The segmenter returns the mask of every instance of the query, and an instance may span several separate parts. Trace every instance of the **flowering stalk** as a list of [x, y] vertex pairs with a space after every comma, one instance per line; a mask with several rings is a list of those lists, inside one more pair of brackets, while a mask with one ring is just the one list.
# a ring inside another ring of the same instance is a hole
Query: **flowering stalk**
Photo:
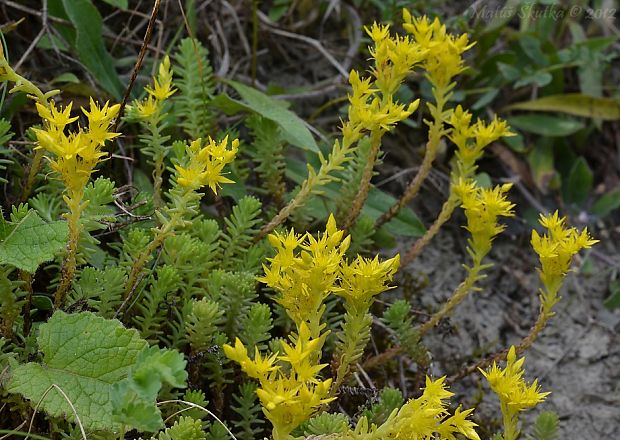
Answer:
[[176, 89], [173, 89], [172, 80], [173, 72], [171, 68], [169, 56], [165, 56], [158, 68], [158, 75], [153, 78], [153, 87], [146, 86], [147, 97], [141, 101], [135, 101], [129, 109], [129, 119], [135, 119], [141, 122], [142, 126], [148, 131], [148, 135], [142, 135], [141, 139], [144, 145], [142, 151], [151, 157], [153, 166], [154, 202], [156, 209], [160, 209], [162, 205], [161, 189], [163, 182], [164, 162], [169, 150], [165, 143], [171, 138], [162, 134], [165, 124], [163, 120], [166, 100], [175, 93]]
[[421, 335], [437, 325], [441, 319], [448, 315], [475, 287], [475, 283], [485, 276], [480, 273], [493, 265], [481, 263], [490, 250], [494, 237], [504, 230], [504, 226], [497, 223], [498, 217], [502, 216], [507, 217], [514, 215], [512, 210], [515, 206], [505, 199], [505, 194], [512, 185], [506, 184], [490, 189], [478, 188], [474, 183], [461, 180], [455, 189], [461, 201], [467, 220], [467, 229], [472, 237], [468, 241], [468, 246], [467, 250], [472, 259], [472, 263], [470, 267], [465, 266], [468, 273], [466, 278], [458, 287], [448, 301], [426, 322], [419, 329]]
[[[259, 279], [277, 292], [276, 301], [282, 306], [295, 325], [297, 331], [289, 336], [291, 343], [283, 342], [282, 347], [285, 354], [273, 353], [263, 356], [256, 347], [253, 360], [248, 356], [246, 347], [237, 339], [234, 347], [225, 344], [224, 349], [226, 356], [238, 363], [245, 373], [259, 380], [261, 386], [257, 391], [264, 413], [273, 425], [273, 439], [288, 438], [289, 433], [321, 407], [334, 399], [340, 384], [344, 381], [352, 363], [359, 359], [369, 338], [372, 319], [368, 311], [376, 295], [388, 289], [386, 283], [390, 281], [398, 266], [398, 257], [381, 262], [376, 258], [370, 260], [359, 257], [349, 264], [344, 257], [350, 242], [350, 236], [345, 236], [344, 230], [338, 230], [334, 217], [330, 215], [325, 231], [316, 238], [309, 234], [299, 235], [292, 230], [288, 233], [275, 232], [268, 237], [277, 254], [264, 267], [264, 276]], [[331, 294], [341, 296], [345, 301], [347, 311], [339, 337], [338, 348], [335, 359], [339, 364], [336, 382], [332, 383], [332, 379], [321, 380], [319, 374], [326, 364], [320, 364], [324, 342], [329, 333], [322, 319], [325, 309], [325, 300]], [[282, 362], [289, 364], [290, 368], [282, 368]]]
[[500, 369], [495, 362], [489, 371], [479, 370], [487, 380], [492, 390], [499, 396], [504, 428], [503, 440], [517, 440], [519, 436], [520, 432], [518, 425], [518, 419], [519, 413], [526, 410], [534, 407], [543, 401], [550, 392], [540, 392], [538, 384], [536, 379], [529, 387], [523, 378], [523, 365], [525, 358], [516, 359], [516, 350], [513, 345], [508, 352], [506, 366], [504, 369]]
[[538, 270], [540, 279], [543, 285], [540, 291], [540, 311], [536, 322], [527, 336], [519, 346], [519, 351], [529, 348], [550, 319], [554, 316], [553, 306], [560, 300], [559, 291], [570, 268], [573, 256], [583, 249], [588, 249], [599, 241], [591, 238], [586, 228], [580, 232], [574, 227], [567, 228], [565, 217], [560, 218], [557, 211], [553, 215], [540, 215], [540, 224], [547, 229], [547, 233], [541, 237], [536, 230], [532, 230], [531, 244], [534, 250], [539, 256], [541, 266]]
[[342, 329], [339, 333], [337, 347], [333, 357], [333, 363], [337, 365], [336, 379], [332, 385], [331, 393], [332, 397], [337, 394], [340, 387], [344, 382], [351, 370], [351, 366], [361, 357], [370, 337], [372, 317], [369, 311], [374, 301], [375, 296], [389, 289], [387, 283], [391, 281], [399, 266], [399, 255], [393, 258], [380, 262], [377, 257], [371, 260], [359, 257], [351, 263], [342, 267], [342, 278], [341, 289], [335, 293], [345, 299], [346, 312], [343, 318]]
[[308, 164], [308, 177], [303, 183], [295, 196], [272, 220], [262, 227], [255, 240], [258, 240], [270, 233], [304, 203], [309, 196], [318, 192], [319, 188], [339, 179], [332, 174], [343, 169], [344, 164], [350, 160], [357, 142], [369, 132], [372, 140], [370, 165], [365, 170], [360, 189], [358, 193], [349, 225], [356, 219], [366, 198], [373, 166], [380, 147], [381, 137], [399, 122], [409, 117], [418, 107], [419, 99], [406, 106], [393, 102], [393, 95], [397, 90], [401, 82], [423, 55], [423, 51], [420, 47], [412, 45], [408, 39], [389, 39], [389, 27], [375, 24], [368, 32], [377, 43], [371, 54], [376, 61], [376, 67], [373, 71], [373, 78], [361, 78], [357, 71], [352, 70], [348, 79], [353, 91], [349, 96], [348, 120], [342, 122], [342, 139], [335, 142], [331, 152], [326, 159], [319, 153], [321, 165], [317, 172]]
[[[8, 92], [12, 93], [19, 92], [23, 92], [38, 103], [48, 107], [51, 98], [60, 92], [58, 90], [54, 90], [44, 93], [33, 83], [16, 72], [12, 69], [4, 55], [3, 48], [0, 44], [0, 82], [12, 82], [16, 85]], [[43, 151], [39, 149], [35, 149], [33, 158], [30, 165], [26, 182], [22, 191], [21, 200], [26, 201], [29, 197], [32, 191], [36, 177], [40, 169], [42, 160], [44, 155]]]
[[345, 230], [354, 224], [361, 210], [369, 192], [373, 169], [378, 157], [383, 135], [392, 129], [399, 122], [409, 117], [418, 108], [419, 100], [414, 101], [406, 108], [395, 103], [394, 97], [407, 75], [411, 73], [416, 66], [422, 62], [427, 55], [427, 47], [407, 37], [390, 37], [389, 26], [375, 24], [366, 30], [375, 45], [369, 50], [374, 60], [374, 67], [372, 71], [372, 83], [368, 82], [372, 95], [368, 96], [371, 100], [369, 106], [366, 99], [350, 103], [364, 110], [359, 113], [363, 115], [364, 124], [370, 133], [370, 152], [360, 182], [359, 188], [350, 208], [345, 210], [347, 215]]
[[414, 41], [426, 49], [427, 53], [421, 65], [426, 72], [426, 76], [433, 88], [432, 92], [435, 104], [428, 104], [432, 121], [425, 121], [429, 126], [428, 140], [423, 161], [416, 175], [409, 184], [399, 200], [376, 221], [377, 228], [389, 221], [408, 203], [416, 196], [429, 173], [436, 156], [442, 137], [448, 133], [443, 124], [449, 117], [452, 111], [446, 108], [446, 103], [450, 99], [455, 83], [451, 80], [465, 69], [462, 54], [474, 45], [469, 43], [467, 34], [456, 36], [447, 33], [445, 26], [436, 19], [431, 23], [426, 17], [414, 18], [407, 10], [403, 10], [404, 28], [407, 33], [411, 35]]
[[451, 174], [450, 193], [448, 198], [444, 203], [438, 216], [422, 237], [420, 237], [403, 257], [403, 266], [411, 263], [438, 232], [443, 224], [450, 219], [453, 212], [459, 204], [459, 197], [455, 189], [461, 180], [468, 180], [474, 177], [477, 167], [476, 163], [482, 156], [486, 147], [493, 142], [500, 138], [514, 135], [509, 129], [505, 121], [495, 118], [489, 125], [479, 119], [475, 124], [471, 124], [471, 113], [463, 110], [460, 104], [451, 114], [448, 122], [452, 127], [448, 133], [448, 137], [457, 147], [453, 169]]
[[187, 156], [184, 164], [175, 166], [176, 172], [173, 187], [169, 193], [170, 203], [161, 211], [155, 211], [161, 226], [154, 229], [154, 237], [134, 262], [125, 287], [125, 299], [129, 298], [139, 282], [139, 277], [152, 255], [175, 230], [187, 224], [187, 218], [197, 214], [198, 210], [198, 203], [201, 197], [199, 190], [207, 185], [215, 194], [221, 183], [234, 183], [229, 179], [223, 176], [223, 170], [226, 165], [233, 161], [237, 153], [239, 144], [238, 139], [233, 140], [229, 148], [228, 136], [218, 143], [210, 138], [204, 147], [201, 139], [194, 140], [186, 149]]
[[55, 308], [63, 307], [67, 292], [73, 279], [77, 263], [77, 250], [79, 238], [82, 229], [80, 221], [81, 215], [88, 202], [83, 200], [84, 189], [96, 167], [106, 154], [101, 150], [107, 141], [120, 135], [109, 131], [111, 123], [118, 113], [119, 105], [109, 106], [107, 102], [101, 109], [91, 98], [89, 111], [82, 109], [88, 120], [88, 129], [80, 128], [77, 132], [73, 131], [65, 132], [66, 127], [79, 118], [71, 116], [71, 103], [63, 110], [57, 109], [52, 100], [46, 105], [36, 103], [37, 110], [44, 123], [43, 129], [33, 129], [37, 139], [37, 148], [47, 153], [51, 168], [59, 174], [66, 188], [63, 197], [69, 211], [65, 215], [69, 231], [66, 258], [63, 262], [61, 279], [55, 294]]

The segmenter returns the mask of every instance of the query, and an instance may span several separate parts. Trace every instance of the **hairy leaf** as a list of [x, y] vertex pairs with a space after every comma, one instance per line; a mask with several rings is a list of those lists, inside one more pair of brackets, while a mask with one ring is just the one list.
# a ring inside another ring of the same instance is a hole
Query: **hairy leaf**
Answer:
[[[68, 396], [85, 428], [96, 430], [113, 430], [120, 429], [120, 423], [113, 421], [111, 394], [113, 385], [126, 378], [139, 355], [147, 346], [146, 341], [142, 340], [136, 330], [124, 328], [119, 321], [101, 318], [89, 312], [70, 314], [59, 311], [52, 316], [49, 321], [41, 326], [37, 339], [40, 351], [44, 353], [44, 364], [30, 363], [18, 366], [13, 372], [7, 388], [10, 393], [19, 393], [36, 404], [52, 384], [56, 385]], [[56, 389], [51, 389], [41, 403], [41, 408], [53, 416], [65, 416], [71, 423], [76, 421], [73, 411], [66, 400]]]
[[33, 209], [17, 224], [11, 225], [0, 219], [0, 263], [12, 265], [27, 272], [34, 273], [39, 265], [50, 260], [66, 246], [68, 231], [66, 222], [60, 221], [46, 223]]

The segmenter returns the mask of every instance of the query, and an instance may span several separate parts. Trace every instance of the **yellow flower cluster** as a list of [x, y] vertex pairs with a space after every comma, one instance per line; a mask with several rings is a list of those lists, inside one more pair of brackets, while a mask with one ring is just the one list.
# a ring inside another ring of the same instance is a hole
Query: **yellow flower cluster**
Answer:
[[513, 184], [505, 184], [491, 188], [482, 188], [478, 186], [471, 180], [460, 179], [455, 186], [454, 190], [460, 200], [467, 219], [466, 229], [470, 232], [469, 251], [474, 261], [479, 263], [482, 258], [489, 252], [493, 238], [504, 230], [504, 226], [498, 223], [498, 217], [502, 216], [507, 217], [513, 216], [514, 204], [507, 201], [505, 195]]
[[547, 392], [541, 392], [536, 379], [529, 387], [523, 378], [523, 365], [525, 358], [516, 359], [516, 347], [511, 346], [507, 358], [506, 367], [501, 370], [495, 362], [488, 371], [480, 370], [489, 383], [490, 387], [499, 397], [501, 406], [501, 410], [504, 417], [504, 440], [514, 440], [518, 438], [519, 432], [517, 424], [519, 412], [532, 408], [544, 401], [545, 397], [551, 393]]
[[446, 92], [452, 87], [451, 79], [463, 70], [462, 53], [471, 47], [467, 35], [454, 36], [446, 32], [446, 28], [436, 19], [432, 22], [426, 17], [414, 18], [407, 10], [403, 10], [404, 28], [411, 35], [401, 36], [391, 36], [389, 25], [375, 24], [365, 29], [375, 45], [369, 49], [375, 64], [371, 72], [372, 78], [361, 78], [355, 70], [351, 72], [349, 80], [352, 87], [352, 93], [349, 97], [350, 105], [348, 122], [342, 125], [345, 139], [358, 139], [364, 130], [372, 131], [377, 130], [389, 131], [394, 125], [410, 116], [419, 107], [419, 99], [406, 106], [394, 103], [393, 96], [407, 76], [418, 66], [424, 68], [430, 81], [436, 88]]
[[[275, 439], [286, 437], [290, 431], [309, 418], [319, 406], [334, 400], [330, 396], [332, 379], [319, 380], [320, 371], [326, 366], [320, 363], [323, 345], [329, 332], [323, 332], [325, 325], [321, 320], [325, 307], [324, 301], [331, 294], [342, 296], [350, 307], [357, 309], [363, 318], [375, 296], [389, 288], [386, 284], [391, 280], [399, 265], [399, 256], [382, 262], [378, 258], [366, 259], [359, 257], [349, 264], [344, 257], [350, 242], [350, 236], [346, 236], [344, 231], [338, 230], [334, 217], [330, 215], [324, 233], [315, 237], [308, 233], [301, 235], [294, 232], [270, 234], [269, 239], [277, 254], [269, 260], [269, 265], [264, 265], [264, 275], [260, 280], [279, 293], [275, 300], [281, 304], [295, 324], [298, 333], [290, 336], [291, 343], [281, 342], [283, 354], [276, 353], [263, 357], [256, 348], [254, 358], [250, 358], [241, 341], [237, 340], [234, 347], [228, 346], [223, 347], [227, 356], [238, 363], [246, 374], [259, 380], [261, 387], [257, 390], [264, 412], [273, 425], [273, 435]], [[356, 335], [366, 342], [365, 335]], [[289, 364], [287, 368], [282, 368], [283, 363]]]
[[473, 411], [473, 409], [461, 411], [460, 407], [456, 409], [453, 415], [448, 414], [449, 398], [454, 394], [447, 390], [444, 383], [445, 377], [433, 381], [427, 376], [423, 394], [418, 398], [410, 400], [399, 409], [394, 411], [382, 425], [378, 427], [373, 426], [369, 428], [366, 417], [361, 418], [354, 430], [344, 435], [344, 439], [375, 440], [390, 438], [407, 440], [430, 439], [455, 439], [457, 434], [471, 440], [480, 440], [474, 428], [478, 425], [467, 418]]
[[436, 89], [448, 90], [451, 86], [452, 78], [464, 70], [462, 55], [465, 51], [471, 48], [476, 43], [469, 43], [467, 34], [456, 36], [447, 33], [445, 25], [441, 24], [437, 17], [432, 22], [425, 16], [419, 18], [413, 17], [408, 10], [403, 9], [404, 29], [413, 37], [414, 41], [428, 51], [429, 56], [425, 57], [423, 67], [427, 73], [427, 78]]
[[299, 235], [292, 231], [287, 234], [276, 233], [269, 236], [269, 240], [278, 253], [270, 260], [270, 266], [264, 266], [265, 277], [258, 279], [280, 293], [276, 299], [286, 310], [290, 317], [298, 326], [305, 321], [309, 327], [314, 338], [318, 336], [323, 326], [320, 321], [325, 307], [323, 303], [326, 297], [333, 293], [343, 297], [349, 302], [361, 305], [370, 303], [374, 296], [388, 289], [386, 285], [392, 278], [398, 267], [400, 256], [381, 262], [377, 258], [370, 260], [359, 257], [350, 264], [343, 258], [350, 242], [350, 236], [344, 237], [344, 231], [338, 230], [333, 215], [327, 221], [325, 233], [316, 238], [309, 234]]
[[558, 211], [549, 215], [541, 215], [540, 220], [541, 225], [547, 229], [547, 233], [541, 237], [536, 230], [532, 231], [531, 243], [534, 250], [539, 256], [541, 267], [538, 272], [545, 289], [540, 299], [544, 310], [547, 314], [558, 300], [557, 294], [564, 278], [570, 268], [572, 257], [581, 250], [589, 248], [599, 241], [591, 238], [586, 228], [580, 232], [573, 227], [567, 228], [565, 217], [559, 217]]
[[221, 183], [234, 183], [233, 181], [223, 176], [222, 173], [225, 166], [233, 161], [237, 153], [239, 144], [239, 139], [234, 139], [231, 143], [230, 148], [228, 148], [228, 135], [222, 141], [217, 142], [209, 137], [207, 144], [203, 146], [201, 138], [194, 141], [186, 148], [187, 153], [186, 166], [174, 165], [177, 172], [177, 183], [181, 186], [193, 191], [196, 191], [205, 186], [209, 186], [215, 194]]
[[[327, 364], [318, 364], [317, 360], [320, 356], [327, 333], [317, 338], [312, 338], [308, 326], [302, 322], [299, 328], [299, 334], [291, 337], [292, 346], [286, 342], [281, 343], [285, 355], [273, 354], [264, 358], [255, 347], [254, 359], [249, 358], [245, 347], [237, 337], [234, 348], [229, 345], [224, 345], [224, 351], [227, 357], [239, 363], [243, 371], [249, 376], [258, 380], [261, 386], [257, 391], [265, 416], [273, 424], [273, 440], [285, 439], [292, 430], [311, 417], [317, 408], [333, 400], [328, 397], [332, 379], [322, 380], [317, 375]], [[283, 368], [283, 363], [288, 364], [288, 368]]]
[[118, 104], [110, 106], [107, 102], [103, 107], [99, 107], [91, 97], [90, 104], [90, 111], [82, 109], [88, 120], [88, 129], [81, 128], [76, 132], [72, 131], [66, 132], [66, 127], [77, 120], [77, 117], [71, 117], [71, 104], [61, 110], [56, 107], [53, 101], [49, 102], [47, 106], [37, 102], [36, 107], [40, 116], [44, 122], [44, 129], [33, 129], [37, 139], [38, 147], [51, 154], [50, 161], [52, 168], [60, 174], [68, 194], [64, 199], [68, 202], [79, 203], [83, 190], [96, 166], [106, 154], [102, 150], [105, 142], [116, 137], [120, 134], [110, 132], [110, 124], [117, 115], [120, 107]]
[[456, 167], [456, 172], [452, 179], [458, 180], [458, 178], [468, 179], [472, 177], [476, 169], [476, 161], [481, 158], [485, 147], [500, 138], [515, 135], [510, 131], [507, 122], [496, 117], [488, 124], [479, 119], [474, 124], [470, 124], [472, 116], [470, 112], [464, 110], [459, 104], [451, 113], [449, 120], [447, 121], [452, 127], [447, 137], [457, 146], [456, 156], [457, 160]]
[[147, 97], [143, 100], [134, 102], [131, 111], [140, 119], [148, 119], [154, 116], [158, 118], [166, 99], [173, 95], [176, 91], [173, 87], [172, 81], [173, 73], [170, 62], [169, 56], [166, 55], [159, 65], [157, 76], [153, 77], [153, 87], [146, 86]]

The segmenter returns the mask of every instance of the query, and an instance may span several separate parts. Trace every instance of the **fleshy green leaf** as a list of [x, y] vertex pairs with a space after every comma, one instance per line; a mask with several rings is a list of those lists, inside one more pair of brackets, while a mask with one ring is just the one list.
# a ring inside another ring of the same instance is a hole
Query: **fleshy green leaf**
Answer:
[[515, 109], [535, 111], [547, 111], [564, 113], [578, 116], [608, 120], [616, 120], [620, 119], [620, 102], [613, 99], [583, 95], [584, 94], [562, 94], [539, 98], [534, 100], [516, 103], [507, 107], [507, 109]]
[[283, 106], [284, 103], [276, 100], [265, 94], [255, 89], [240, 83], [228, 79], [226, 83], [234, 88], [245, 102], [241, 102], [228, 98], [226, 104], [229, 111], [243, 109], [252, 111], [276, 123], [281, 127], [284, 139], [291, 144], [303, 149], [315, 152], [319, 151], [318, 147], [311, 133], [302, 120], [294, 113]]
[[76, 30], [75, 47], [80, 60], [103, 88], [115, 98], [120, 100], [123, 90], [123, 86], [114, 67], [114, 60], [106, 49], [102, 37], [102, 19], [97, 9], [90, 0], [61, 0], [66, 13]]
[[539, 135], [555, 137], [568, 136], [584, 128], [584, 124], [576, 120], [547, 115], [527, 114], [525, 115], [512, 116], [507, 119], [511, 126], [524, 131], [534, 133]]
[[[44, 354], [44, 364], [30, 363], [18, 366], [13, 372], [7, 388], [10, 393], [19, 393], [36, 404], [52, 384], [57, 385], [67, 396], [74, 406], [85, 428], [93, 430], [119, 430], [122, 424], [114, 421], [111, 394], [113, 385], [125, 379], [136, 362], [140, 353], [147, 347], [147, 342], [140, 338], [138, 332], [133, 329], [125, 329], [119, 321], [101, 318], [89, 312], [70, 314], [59, 311], [54, 314], [47, 323], [41, 325], [37, 339], [40, 351]], [[72, 422], [76, 421], [71, 408], [66, 400], [56, 389], [51, 389], [41, 404], [41, 408], [53, 416], [63, 416]]]
[[27, 272], [34, 273], [39, 265], [46, 261], [52, 260], [56, 254], [63, 250], [67, 243], [68, 230], [66, 222], [62, 221], [47, 223], [32, 209], [18, 224], [10, 225], [2, 220], [0, 230], [0, 263], [12, 265]]

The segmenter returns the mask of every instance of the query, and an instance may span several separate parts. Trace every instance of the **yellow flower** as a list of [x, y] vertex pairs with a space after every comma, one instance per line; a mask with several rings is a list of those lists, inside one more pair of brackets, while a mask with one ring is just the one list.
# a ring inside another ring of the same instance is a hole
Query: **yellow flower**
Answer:
[[43, 120], [48, 131], [55, 132], [63, 132], [64, 128], [78, 119], [78, 117], [70, 117], [73, 102], [70, 103], [62, 110], [56, 108], [54, 101], [48, 101], [48, 107], [38, 102], [35, 104], [39, 115]]
[[153, 97], [158, 101], [163, 101], [174, 94], [177, 90], [172, 88], [172, 80], [173, 72], [171, 68], [169, 56], [167, 54], [158, 66], [158, 75], [153, 78], [153, 88], [146, 86], [145, 89], [149, 95]]
[[536, 230], [532, 230], [531, 244], [534, 250], [539, 256], [540, 264], [539, 275], [545, 289], [541, 297], [543, 307], [545, 312], [550, 313], [553, 306], [559, 299], [557, 295], [563, 280], [570, 268], [572, 257], [577, 254], [580, 250], [589, 248], [599, 241], [591, 238], [586, 227], [580, 232], [575, 228], [566, 226], [566, 218], [560, 217], [556, 210], [553, 214], [540, 216], [540, 224], [547, 229], [547, 233], [540, 236]]
[[528, 385], [523, 378], [524, 371], [523, 366], [525, 359], [524, 357], [517, 359], [515, 346], [511, 346], [507, 358], [506, 367], [502, 369], [495, 363], [488, 371], [480, 370], [483, 375], [487, 380], [492, 389], [498, 396], [501, 402], [505, 404], [511, 409], [518, 411], [523, 411], [527, 409], [532, 408], [542, 402], [550, 392], [540, 392], [537, 380], [534, 380], [531, 385]]
[[[321, 352], [327, 333], [325, 333], [318, 338], [312, 338], [308, 326], [302, 322], [298, 335], [292, 338], [292, 344], [282, 343], [284, 355], [273, 354], [264, 358], [256, 348], [254, 359], [249, 359], [246, 348], [237, 337], [234, 348], [229, 345], [223, 346], [226, 356], [238, 363], [243, 371], [251, 377], [258, 379], [260, 386], [256, 391], [266, 416], [273, 425], [273, 438], [282, 440], [297, 426], [311, 417], [317, 408], [333, 400], [328, 397], [332, 379], [320, 380], [319, 373], [327, 365], [319, 363]], [[286, 362], [291, 366], [284, 371], [275, 364], [276, 358], [281, 363]]]
[[102, 108], [90, 97], [90, 112], [83, 108], [82, 109], [88, 120], [88, 134], [93, 142], [103, 145], [108, 140], [110, 140], [120, 135], [119, 133], [113, 133], [107, 130], [113, 119], [117, 116], [120, 109], [120, 104], [109, 106], [109, 102], [106, 102]]
[[524, 357], [517, 360], [515, 347], [511, 346], [507, 358], [506, 366], [503, 370], [495, 363], [488, 371], [480, 370], [483, 375], [488, 381], [491, 388], [498, 396], [500, 400], [501, 410], [504, 417], [504, 440], [515, 440], [519, 437], [518, 420], [519, 412], [532, 408], [544, 401], [549, 392], [541, 392], [536, 379], [529, 386], [523, 378], [524, 371], [523, 369]]
[[38, 112], [44, 122], [44, 129], [33, 129], [39, 147], [52, 155], [48, 157], [52, 168], [60, 174], [70, 198], [78, 197], [78, 205], [84, 188], [96, 166], [106, 154], [101, 149], [105, 142], [120, 135], [109, 131], [111, 121], [117, 116], [120, 105], [111, 106], [107, 103], [101, 108], [91, 99], [89, 112], [82, 108], [89, 121], [87, 129], [79, 128], [77, 132], [71, 131], [65, 133], [66, 127], [78, 118], [70, 116], [72, 104], [67, 105], [64, 110], [57, 109], [53, 101], [49, 101], [47, 107], [38, 103], [36, 104]]
[[446, 91], [453, 87], [452, 78], [464, 70], [462, 54], [474, 45], [469, 43], [467, 34], [456, 36], [447, 33], [445, 26], [441, 24], [437, 18], [432, 22], [425, 16], [415, 19], [405, 8], [403, 11], [404, 29], [413, 37], [413, 41], [428, 52], [424, 59], [423, 66], [427, 73], [427, 77], [434, 87]]
[[485, 147], [502, 137], [511, 136], [515, 134], [510, 132], [506, 122], [496, 117], [488, 124], [479, 119], [475, 124], [471, 124], [472, 114], [466, 111], [459, 105], [450, 113], [450, 118], [446, 121], [453, 127], [449, 132], [448, 137], [457, 147], [456, 156], [457, 160], [456, 173], [452, 179], [462, 178], [467, 179], [472, 177], [476, 169], [476, 162], [482, 157]]
[[363, 439], [367, 438], [378, 439], [392, 438], [399, 439], [456, 439], [455, 433], [459, 433], [469, 440], [480, 440], [475, 430], [476, 424], [467, 418], [473, 411], [473, 409], [462, 411], [459, 406], [451, 417], [448, 412], [449, 398], [454, 394], [447, 390], [444, 383], [445, 376], [434, 381], [427, 376], [426, 385], [421, 396], [415, 399], [411, 399], [402, 406], [399, 410], [395, 410], [380, 427], [368, 427], [367, 419], [363, 417], [356, 425], [354, 438]]
[[358, 256], [351, 264], [342, 264], [341, 275], [342, 280], [341, 283], [342, 290], [336, 292], [336, 294], [344, 298], [349, 303], [356, 305], [360, 310], [366, 308], [370, 307], [375, 296], [391, 288], [386, 284], [391, 281], [399, 266], [401, 256], [397, 255], [394, 257], [384, 261], [379, 261], [378, 256], [373, 259], [368, 259]]
[[303, 322], [307, 323], [314, 338], [318, 337], [322, 326], [320, 322], [324, 307], [322, 302], [329, 294], [342, 290], [338, 284], [341, 264], [350, 242], [350, 236], [344, 237], [344, 231], [338, 230], [333, 215], [330, 215], [325, 232], [316, 238], [308, 233], [303, 236], [298, 236], [292, 231], [286, 235], [278, 233], [269, 235], [269, 240], [276, 249], [277, 253], [274, 257], [269, 259], [269, 266], [264, 266], [265, 276], [258, 279], [279, 292], [276, 301], [281, 304], [299, 328]]
[[218, 143], [209, 137], [207, 145], [203, 146], [201, 138], [193, 141], [186, 149], [188, 155], [186, 166], [174, 165], [177, 172], [177, 181], [180, 186], [188, 188], [195, 191], [207, 185], [215, 194], [220, 184], [227, 183], [234, 183], [233, 181], [223, 176], [223, 169], [227, 164], [231, 163], [237, 154], [239, 143], [238, 139], [233, 140], [228, 149], [228, 136]]
[[454, 186], [454, 192], [460, 198], [462, 207], [465, 212], [467, 223], [466, 229], [470, 232], [471, 236], [469, 243], [471, 252], [475, 258], [481, 259], [490, 249], [493, 238], [504, 230], [504, 226], [497, 223], [499, 216], [508, 217], [513, 216], [514, 205], [505, 199], [505, 195], [513, 184], [505, 184], [490, 188], [479, 188], [473, 181], [461, 179]]

